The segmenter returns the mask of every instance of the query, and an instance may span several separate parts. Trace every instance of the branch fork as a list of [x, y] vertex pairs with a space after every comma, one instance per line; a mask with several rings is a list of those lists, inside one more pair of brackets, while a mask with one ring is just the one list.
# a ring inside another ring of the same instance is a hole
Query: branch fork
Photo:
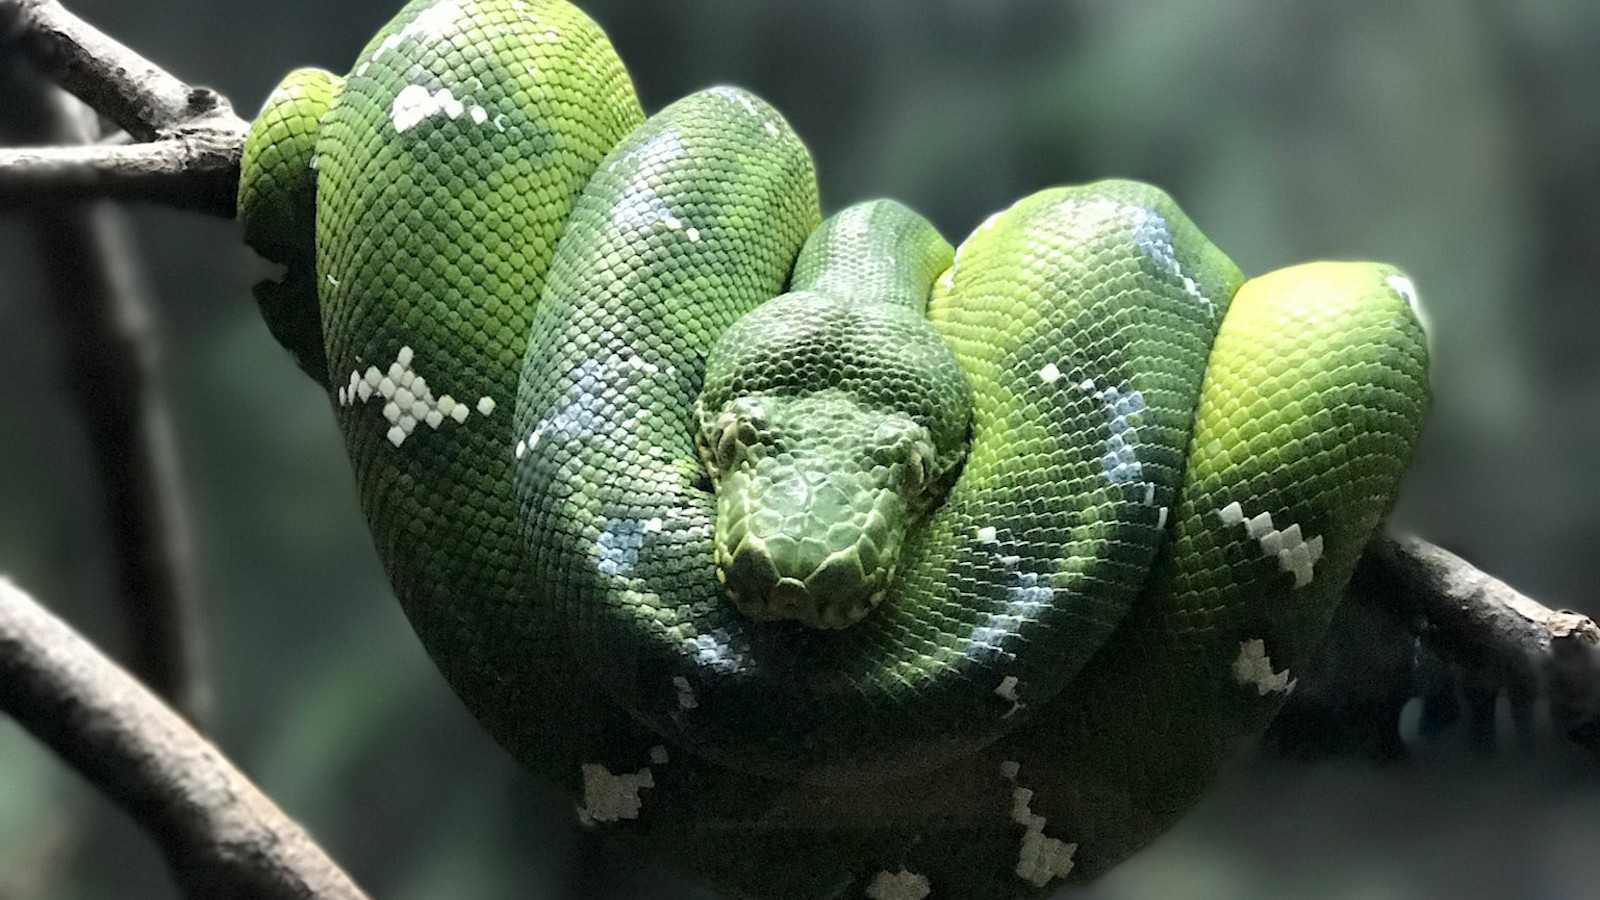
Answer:
[[129, 144], [103, 143], [71, 147], [0, 148], [0, 208], [97, 198], [152, 202], [228, 218], [234, 217], [240, 160], [248, 127], [223, 96], [208, 88], [188, 85], [77, 17], [55, 0], [0, 0], [0, 53], [21, 55], [37, 70], [116, 123], [134, 140]]

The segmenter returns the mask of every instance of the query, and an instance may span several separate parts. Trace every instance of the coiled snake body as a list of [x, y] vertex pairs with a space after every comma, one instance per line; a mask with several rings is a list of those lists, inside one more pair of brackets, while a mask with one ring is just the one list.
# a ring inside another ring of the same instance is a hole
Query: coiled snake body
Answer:
[[1426, 352], [1409, 281], [1386, 265], [1319, 262], [1246, 280], [1160, 190], [1120, 180], [1039, 192], [994, 215], [953, 250], [924, 219], [890, 200], [855, 205], [822, 222], [809, 153], [775, 109], [735, 87], [699, 91], [644, 119], [623, 66], [594, 23], [563, 0], [416, 0], [372, 40], [348, 77], [300, 69], [270, 97], [247, 142], [239, 200], [248, 240], [287, 272], [256, 291], [270, 328], [332, 396], [377, 547], [408, 616], [447, 679], [494, 735], [526, 764], [574, 790], [584, 820], [624, 828], [734, 890], [792, 896], [930, 889], [942, 896], [1001, 896], [1100, 871], [1155, 836], [1200, 793], [1229, 746], [1268, 723], [1323, 632], [1362, 547], [1390, 506], [1426, 409]]

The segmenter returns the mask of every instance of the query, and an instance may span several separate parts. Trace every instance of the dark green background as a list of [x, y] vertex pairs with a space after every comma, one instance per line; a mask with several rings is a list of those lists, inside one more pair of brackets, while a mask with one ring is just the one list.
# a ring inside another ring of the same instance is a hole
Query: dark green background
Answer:
[[[957, 241], [987, 213], [1043, 186], [1117, 175], [1151, 180], [1166, 190], [1249, 273], [1312, 258], [1382, 258], [1410, 271], [1433, 318], [1435, 410], [1397, 517], [1550, 604], [1600, 612], [1593, 559], [1600, 526], [1600, 318], [1592, 288], [1600, 271], [1600, 5], [1584, 0], [1514, 3], [991, 2], [944, 0], [588, 2], [583, 5], [612, 33], [650, 111], [696, 88], [724, 81], [748, 86], [781, 108], [815, 151], [826, 208], [882, 194], [926, 211]], [[579, 834], [568, 804], [515, 769], [459, 708], [410, 633], [375, 561], [327, 402], [268, 337], [247, 290], [266, 269], [241, 246], [235, 224], [152, 209], [133, 215], [168, 348], [162, 371], [169, 387], [195, 523], [215, 711], [211, 728], [220, 745], [377, 897], [702, 896], [691, 887]], [[1177, 830], [1082, 895], [1097, 898], [1591, 897], [1600, 878], [1600, 769], [1549, 751], [1533, 761], [1459, 754], [1384, 766], [1358, 760], [1242, 766]], [[0, 568], [110, 650], [120, 645], [97, 492], [21, 227], [0, 218]], [[399, 2], [80, 0], [69, 5], [182, 77], [217, 87], [250, 114], [285, 69], [310, 62], [342, 71]], [[0, 721], [0, 897], [167, 897], [160, 861], [137, 831], [9, 722]], [[41, 856], [66, 822], [88, 817], [76, 851]]]

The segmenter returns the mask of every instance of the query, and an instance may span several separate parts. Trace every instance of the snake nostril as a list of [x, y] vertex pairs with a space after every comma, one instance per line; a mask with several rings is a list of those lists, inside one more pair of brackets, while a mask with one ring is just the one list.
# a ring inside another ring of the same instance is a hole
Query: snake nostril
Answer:
[[768, 591], [768, 598], [774, 612], [787, 617], [804, 617], [813, 604], [803, 583], [794, 578], [782, 578]]
[[870, 586], [868, 574], [863, 568], [856, 553], [847, 551], [833, 554], [810, 574], [805, 583], [809, 591], [821, 601], [831, 604], [845, 604], [867, 593]]
[[765, 596], [771, 587], [781, 579], [780, 572], [763, 543], [753, 539], [746, 539], [733, 554], [726, 566], [726, 582], [746, 596], [755, 597]]

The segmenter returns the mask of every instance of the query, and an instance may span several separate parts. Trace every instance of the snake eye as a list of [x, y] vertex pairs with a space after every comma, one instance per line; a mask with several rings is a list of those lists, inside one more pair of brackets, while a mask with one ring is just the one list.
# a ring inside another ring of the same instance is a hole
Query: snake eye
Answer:
[[899, 471], [900, 489], [910, 494], [919, 494], [927, 490], [934, 476], [937, 453], [927, 429], [904, 420], [881, 423], [874, 436], [876, 445], [872, 454], [875, 461], [883, 466], [893, 466]]
[[760, 402], [746, 398], [739, 398], [726, 403], [714, 417], [702, 407], [696, 407], [700, 425], [695, 434], [696, 447], [705, 468], [713, 474], [717, 472], [729, 473], [742, 464], [749, 465], [752, 451], [758, 455], [770, 432], [766, 410]]
[[766, 431], [770, 427], [765, 407], [756, 402], [740, 404], [738, 411], [739, 418], [749, 427], [753, 439], [755, 434]]
[[738, 449], [741, 429], [738, 419], [730, 416], [725, 418], [717, 438], [716, 451], [716, 461], [723, 470], [732, 469]]
[[908, 458], [905, 451], [908, 443], [907, 431], [903, 423], [891, 419], [879, 424], [873, 436], [871, 455], [875, 462], [888, 467], [900, 462], [902, 469], [907, 468]]
[[929, 474], [929, 467], [927, 458], [923, 453], [921, 447], [914, 447], [910, 452], [903, 466], [904, 476], [904, 482], [907, 489], [913, 492], [919, 492], [924, 489], [927, 483]]
[[880, 422], [874, 433], [873, 442], [881, 448], [892, 448], [906, 439], [907, 429], [903, 421], [892, 418]]

